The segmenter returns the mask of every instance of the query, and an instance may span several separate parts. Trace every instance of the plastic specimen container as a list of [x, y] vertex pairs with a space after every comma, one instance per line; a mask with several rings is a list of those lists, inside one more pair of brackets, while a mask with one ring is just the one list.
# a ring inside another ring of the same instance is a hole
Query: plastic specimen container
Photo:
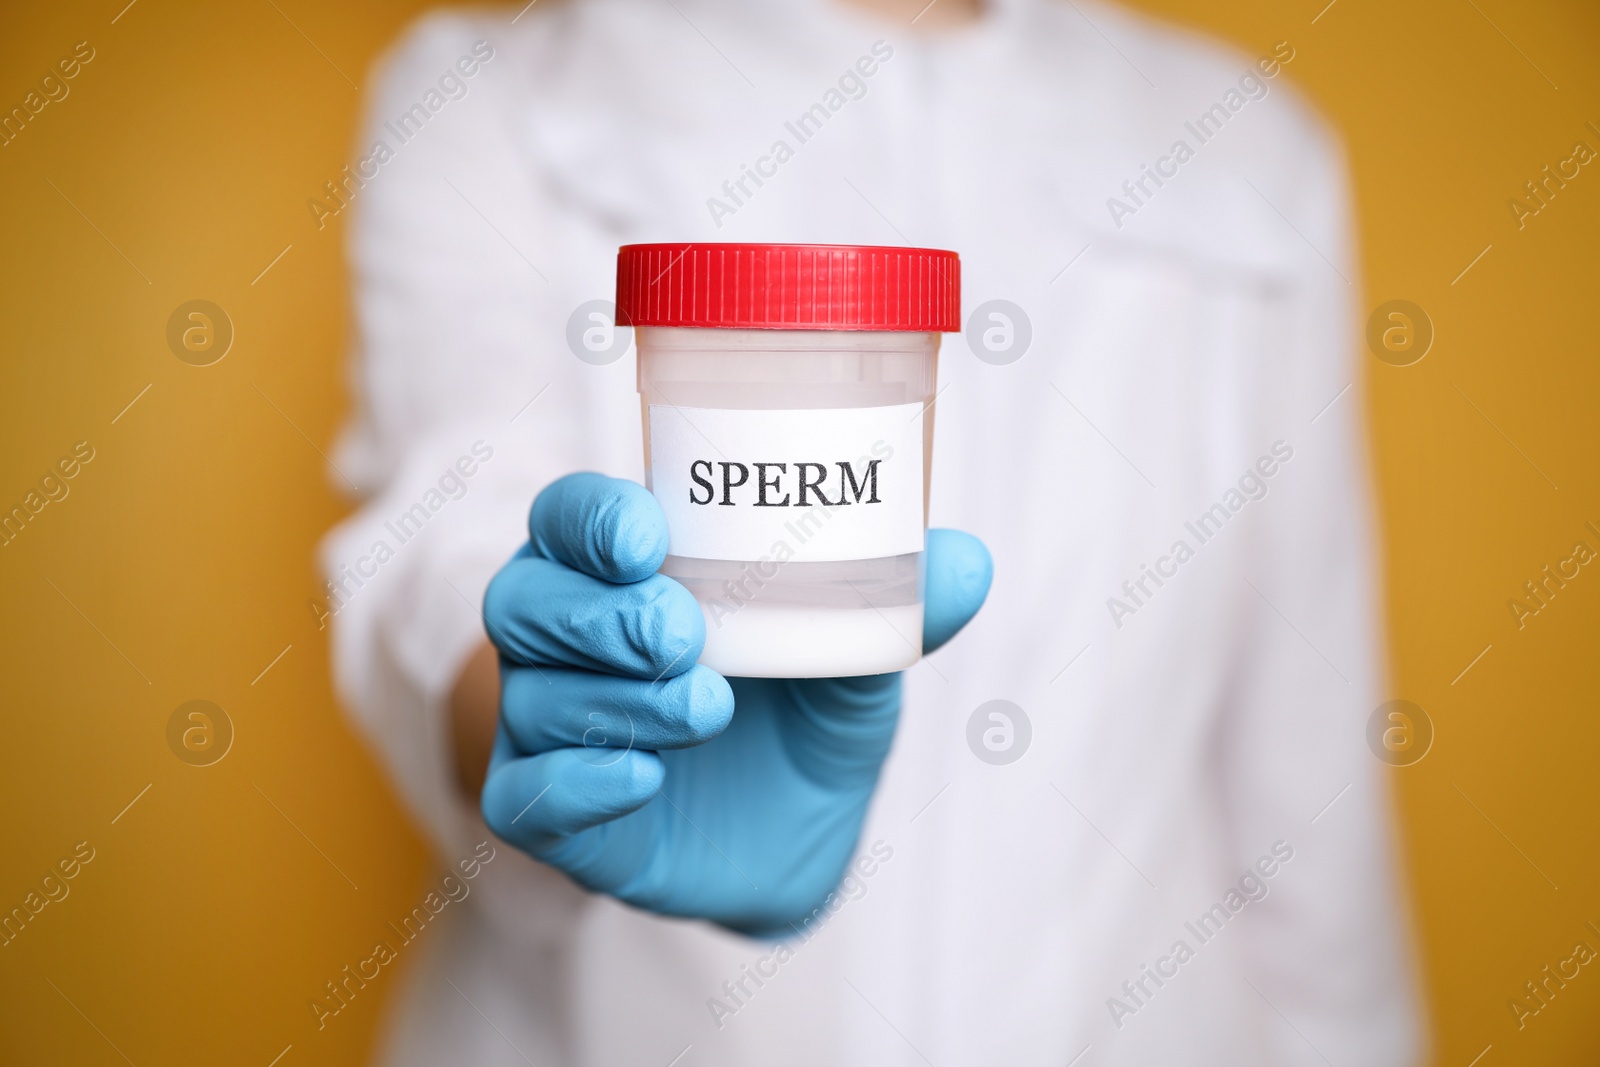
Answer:
[[662, 571], [692, 592], [705, 614], [707, 639], [700, 661], [726, 675], [754, 677], [854, 676], [900, 670], [916, 662], [922, 649], [923, 566], [940, 333], [959, 330], [960, 264], [955, 252], [895, 247], [824, 245], [653, 244], [624, 246], [619, 252], [617, 320], [635, 328], [648, 486], [666, 514], [671, 543]]

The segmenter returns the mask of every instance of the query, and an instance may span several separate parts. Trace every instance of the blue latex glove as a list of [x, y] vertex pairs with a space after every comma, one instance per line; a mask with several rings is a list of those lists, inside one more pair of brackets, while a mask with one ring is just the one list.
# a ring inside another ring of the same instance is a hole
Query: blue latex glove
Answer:
[[[728, 679], [696, 663], [705, 639], [704, 617], [687, 589], [657, 572], [669, 543], [665, 520], [653, 497], [638, 483], [576, 473], [553, 483], [533, 502], [529, 541], [492, 580], [483, 605], [489, 636], [500, 652], [502, 691], [499, 726], [481, 806], [492, 831], [588, 888], [653, 912], [706, 919], [755, 936], [784, 936], [838, 885], [857, 843], [866, 810], [897, 725], [901, 687], [899, 674], [806, 680]], [[924, 639], [929, 652], [953, 636], [982, 606], [993, 571], [983, 543], [957, 530], [928, 531]]]

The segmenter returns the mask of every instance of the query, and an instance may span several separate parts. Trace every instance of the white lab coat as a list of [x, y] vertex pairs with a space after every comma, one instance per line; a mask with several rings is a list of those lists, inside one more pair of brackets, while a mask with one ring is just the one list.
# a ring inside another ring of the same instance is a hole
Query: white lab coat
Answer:
[[[367, 498], [323, 545], [324, 568], [344, 585], [332, 626], [337, 683], [352, 714], [448, 866], [490, 835], [453, 780], [444, 702], [454, 677], [483, 634], [477, 607], [488, 579], [525, 537], [526, 510], [541, 485], [576, 468], [642, 476], [633, 354], [601, 367], [576, 359], [564, 340], [569, 315], [584, 302], [613, 296], [616, 246], [654, 240], [910, 243], [960, 251], [966, 311], [1005, 298], [1029, 316], [1032, 347], [1012, 365], [980, 363], [962, 335], [947, 336], [940, 372], [931, 517], [982, 536], [997, 564], [984, 611], [949, 647], [908, 673], [904, 716], [860, 846], [891, 852], [781, 964], [766, 946], [695, 922], [661, 919], [590, 894], [503, 844], [469, 890], [408, 945], [380, 1056], [382, 1064], [717, 1065], [1415, 1064], [1423, 1053], [1420, 1013], [1383, 768], [1365, 746], [1366, 717], [1387, 697], [1356, 351], [1359, 290], [1338, 144], [1280, 75], [1204, 143], [1184, 125], [1229, 97], [1256, 59], [1090, 0], [1001, 0], [971, 27], [929, 35], [818, 0], [549, 0], [535, 8], [425, 17], [380, 67], [358, 156], [383, 139], [392, 152], [348, 198], [358, 333], [352, 380], [356, 409], [334, 459]], [[993, 698], [1015, 702], [1032, 723], [1026, 755], [995, 767], [968, 749], [968, 717]], [[788, 127], [881, 40], [893, 52], [803, 145]], [[494, 49], [457, 99], [426, 94], [481, 39]], [[733, 201], [725, 190], [782, 139], [794, 153]], [[403, 145], [389, 124], [418, 104], [439, 106]], [[476, 442], [493, 456], [429, 494]], [[1198, 532], [1189, 527], [1215, 503], [1226, 512]], [[1194, 158], [1160, 162], [1182, 138]], [[1147, 163], [1173, 176], [1136, 185]]]

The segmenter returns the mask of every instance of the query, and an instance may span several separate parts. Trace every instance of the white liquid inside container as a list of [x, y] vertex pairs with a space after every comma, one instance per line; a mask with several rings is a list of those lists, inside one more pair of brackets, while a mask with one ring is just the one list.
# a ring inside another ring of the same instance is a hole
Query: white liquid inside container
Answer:
[[876, 674], [909, 668], [921, 657], [923, 608], [918, 604], [877, 610], [865, 609], [752, 605], [724, 621], [722, 628], [714, 630], [708, 616], [708, 641], [700, 662], [728, 677], [776, 677], [780, 678], [841, 677]]
[[922, 552], [902, 556], [847, 562], [770, 564], [766, 566], [669, 556], [661, 571], [683, 584], [696, 597], [706, 621], [706, 645], [699, 662], [725, 675], [735, 677], [837, 677], [867, 675], [905, 669], [919, 660], [922, 646]]

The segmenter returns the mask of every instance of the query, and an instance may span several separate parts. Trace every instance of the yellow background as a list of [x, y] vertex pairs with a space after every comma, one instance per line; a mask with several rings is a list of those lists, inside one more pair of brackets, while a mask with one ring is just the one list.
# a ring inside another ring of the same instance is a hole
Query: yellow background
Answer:
[[[0, 505], [9, 510], [81, 439], [96, 456], [0, 557], [0, 636], [5, 676], [0, 911], [19, 905], [48, 869], [86, 839], [96, 856], [0, 957], [0, 1060], [9, 1063], [270, 1063], [357, 1063], [371, 1043], [386, 978], [318, 1034], [305, 1002], [420, 897], [429, 861], [331, 697], [325, 641], [311, 613], [313, 545], [346, 506], [326, 487], [322, 457], [346, 402], [340, 371], [348, 325], [338, 223], [318, 233], [304, 202], [349, 159], [353, 120], [371, 60], [421, 5], [411, 2], [180, 4], [115, 1], [28, 6], [0, 31], [0, 105], [7, 111], [80, 39], [97, 55], [0, 157], [4, 258], [0, 273]], [[1368, 307], [1409, 298], [1430, 313], [1437, 337], [1423, 362], [1402, 369], [1365, 357], [1380, 485], [1397, 695], [1421, 704], [1438, 733], [1428, 758], [1398, 772], [1403, 833], [1441, 1065], [1501, 1065], [1593, 1063], [1600, 1049], [1600, 969], [1588, 967], [1519, 1032], [1506, 1002], [1583, 938], [1600, 948], [1600, 849], [1596, 849], [1600, 576], [1588, 567], [1519, 632], [1506, 602], [1598, 525], [1594, 241], [1600, 234], [1600, 168], [1590, 165], [1519, 231], [1506, 201], [1581, 138], [1599, 149], [1600, 13], [1580, 1], [1465, 0], [1308, 2], [1149, 0], [1142, 7], [1211, 30], [1255, 56], [1288, 39], [1298, 53], [1288, 72], [1346, 133], [1361, 214]], [[179, 363], [164, 343], [168, 314], [193, 297], [223, 305], [238, 329], [228, 357], [205, 369]], [[227, 757], [206, 769], [183, 765], [166, 746], [167, 717], [196, 697], [222, 705], [237, 732]]]

